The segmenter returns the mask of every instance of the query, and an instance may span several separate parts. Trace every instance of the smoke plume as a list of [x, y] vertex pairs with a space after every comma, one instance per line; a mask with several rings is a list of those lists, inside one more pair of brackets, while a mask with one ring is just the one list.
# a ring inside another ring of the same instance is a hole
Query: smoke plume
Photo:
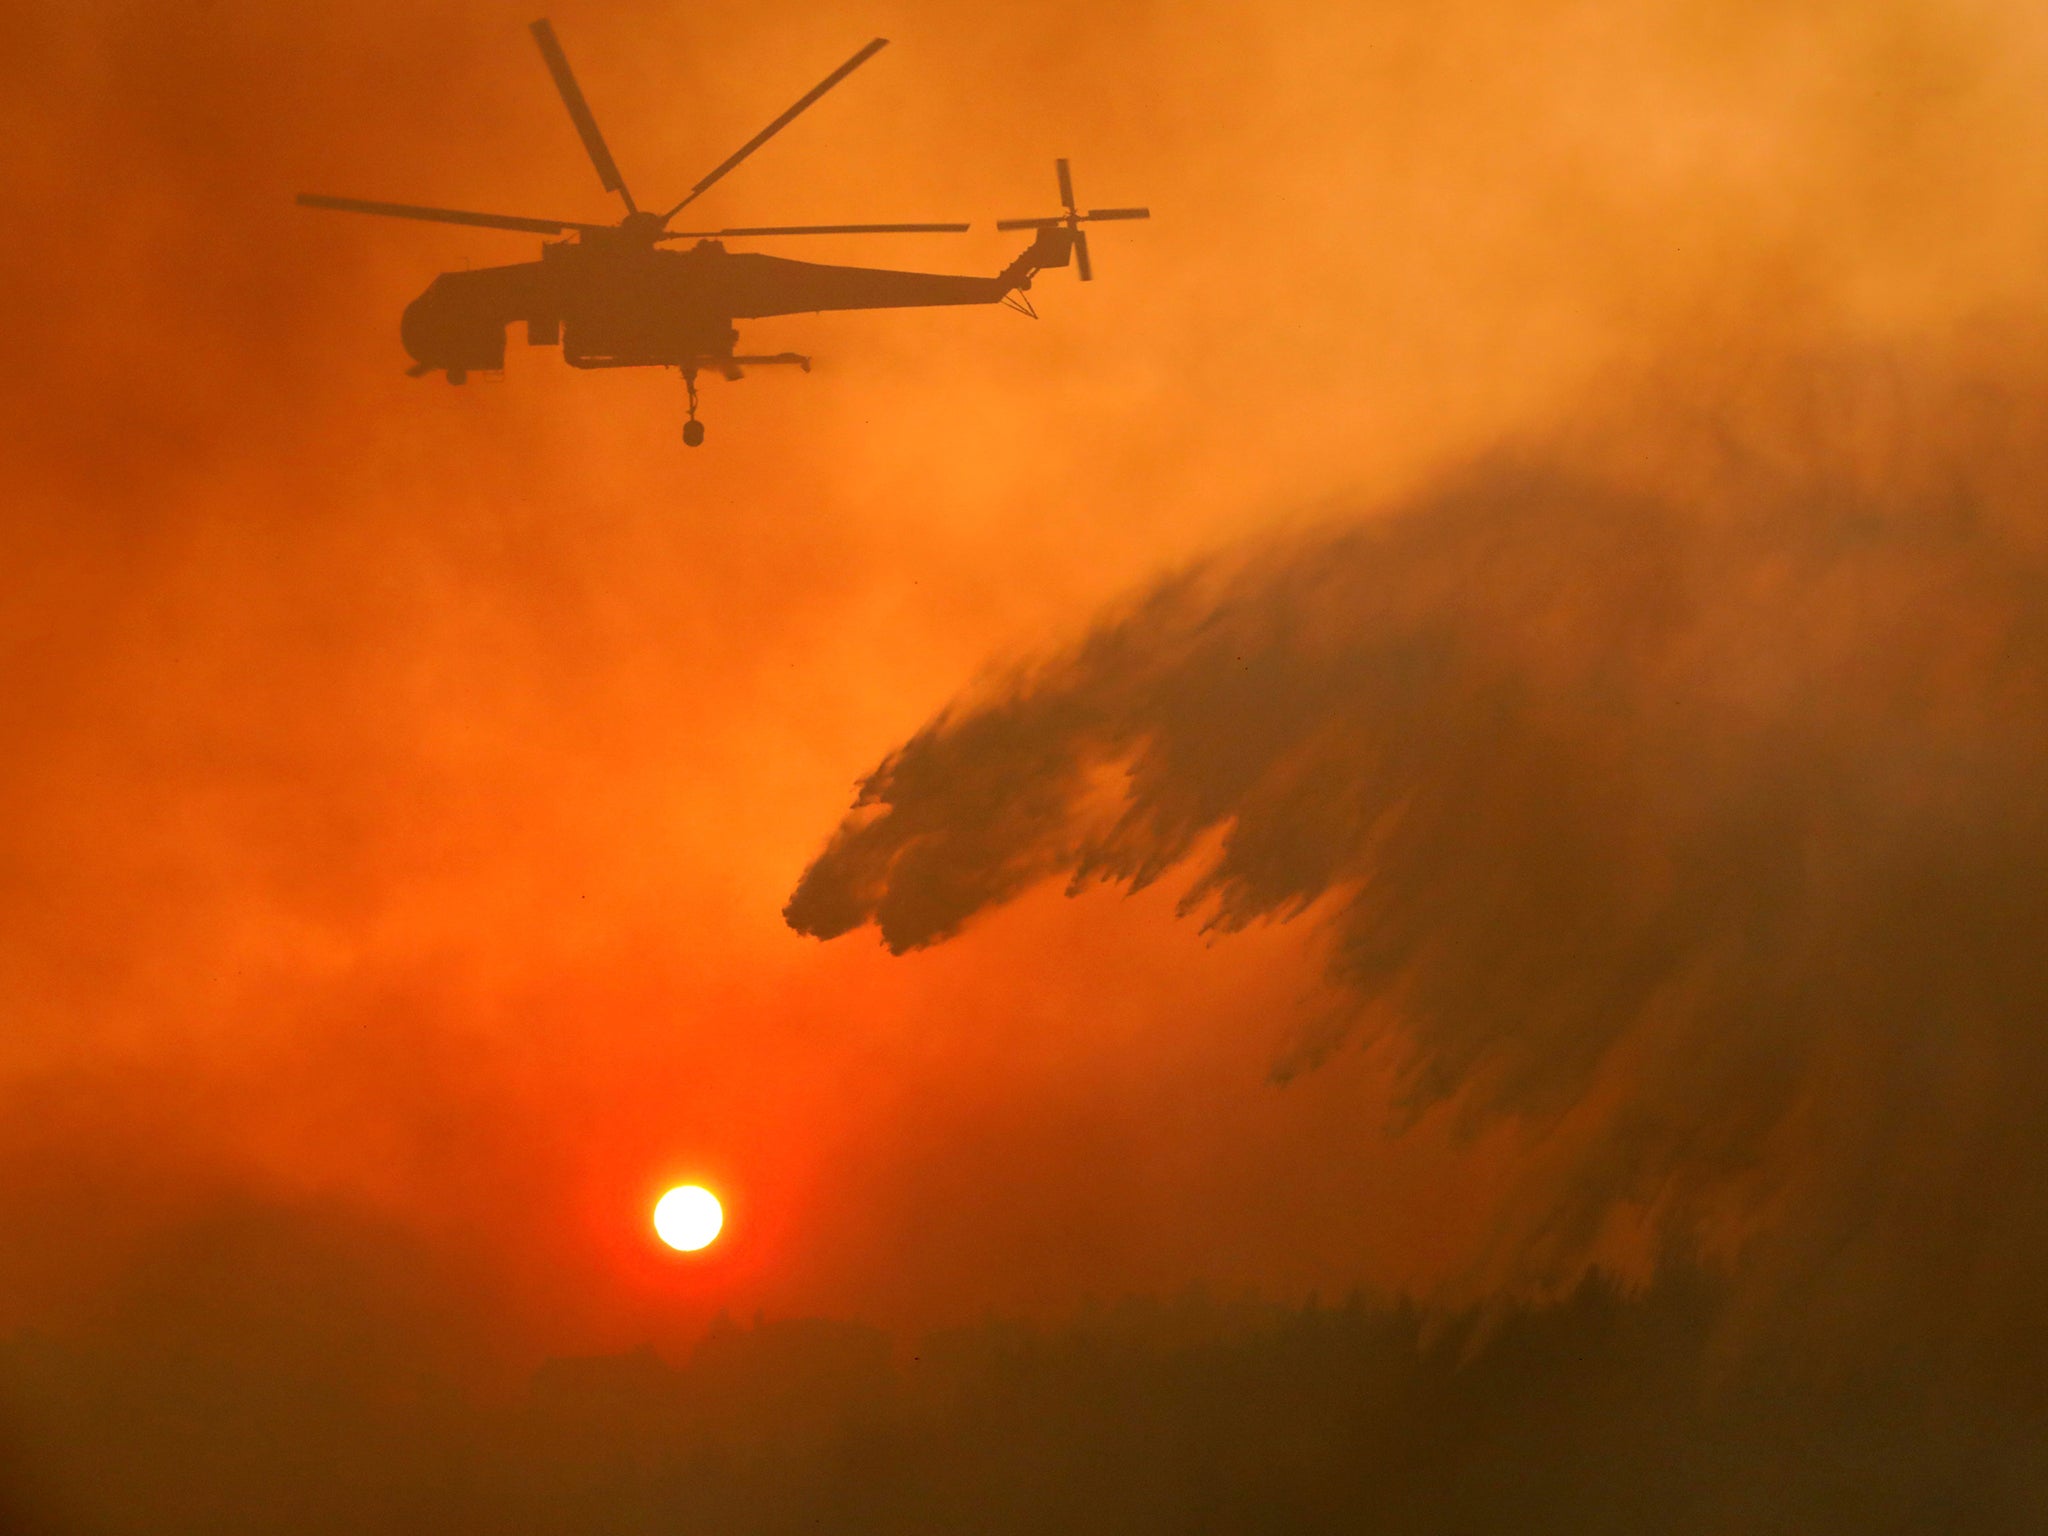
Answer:
[[1451, 470], [1410, 498], [1211, 559], [1156, 584], [1073, 645], [950, 706], [878, 767], [788, 903], [789, 923], [824, 938], [873, 922], [894, 951], [938, 943], [1037, 882], [1187, 883], [1180, 909], [1221, 933], [1308, 913], [1320, 925], [1336, 1007], [1304, 1009], [1281, 1078], [1354, 1041], [1389, 1051], [1412, 1109], [1447, 1103], [1473, 1127], [1509, 1124], [1526, 1140], [1522, 1194], [1474, 1284], [1553, 1289], [1628, 1237], [1640, 1250], [1739, 1253], [1801, 1317], [1854, 1328], [1902, 1308], [2006, 1362], [2044, 1274], [2048, 975], [2048, 584], [2041, 540], [2048, 391], [2011, 346], [1980, 339], [1917, 352], [1805, 355], [1793, 364], [1686, 370], [1536, 447], [1515, 444]]

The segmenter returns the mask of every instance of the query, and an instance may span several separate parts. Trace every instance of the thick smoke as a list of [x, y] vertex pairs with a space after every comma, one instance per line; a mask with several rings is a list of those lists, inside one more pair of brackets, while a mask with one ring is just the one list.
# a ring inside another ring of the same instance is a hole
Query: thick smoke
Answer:
[[946, 710], [877, 768], [786, 909], [793, 927], [826, 938], [872, 922], [895, 951], [945, 941], [979, 914], [1052, 877], [1137, 887], [1189, 870], [1183, 910], [1219, 930], [1314, 912], [1342, 1006], [1302, 1020], [1281, 1077], [1354, 1040], [1393, 1048], [1413, 1107], [1450, 1102], [1476, 1126], [1509, 1120], [1526, 1139], [1526, 1196], [1474, 1281], [1483, 1287], [1559, 1285], [1618, 1240], [1743, 1254], [1802, 1317], [1846, 1325], [1939, 1309], [1959, 1341], [2008, 1349], [2044, 1274], [2048, 974], [2048, 567], [2041, 546], [2048, 389], [1979, 345], [1975, 361], [1841, 355], [1651, 389], [1542, 451], [1516, 447], [1454, 471], [1404, 504], [1211, 560], [1160, 583], [1069, 650]]

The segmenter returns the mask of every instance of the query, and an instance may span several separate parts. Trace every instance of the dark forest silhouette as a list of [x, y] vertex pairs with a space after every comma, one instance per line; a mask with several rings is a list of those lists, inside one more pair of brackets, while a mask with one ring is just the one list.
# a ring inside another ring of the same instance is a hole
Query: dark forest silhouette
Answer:
[[1596, 1280], [1559, 1304], [1447, 1327], [1402, 1304], [1279, 1305], [1243, 1299], [1124, 1300], [1047, 1329], [994, 1320], [898, 1348], [878, 1330], [829, 1321], [720, 1322], [680, 1364], [642, 1352], [548, 1362], [503, 1403], [479, 1403], [424, 1363], [401, 1322], [337, 1324], [336, 1294], [274, 1295], [272, 1309], [90, 1345], [20, 1337], [0, 1351], [18, 1526], [28, 1532], [598, 1532], [1199, 1531], [1514, 1532], [2019, 1530], [2040, 1507], [2043, 1424], [2026, 1418], [1927, 1416], [1923, 1381], [1890, 1389], [1884, 1362], [1824, 1373], [1726, 1352], [1722, 1288], [1692, 1272], [1631, 1298]]

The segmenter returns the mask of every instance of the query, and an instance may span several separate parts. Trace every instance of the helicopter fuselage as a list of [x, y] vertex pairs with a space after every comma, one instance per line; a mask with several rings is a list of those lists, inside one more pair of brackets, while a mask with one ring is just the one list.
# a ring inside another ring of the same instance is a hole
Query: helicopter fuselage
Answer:
[[1008, 269], [993, 278], [817, 264], [754, 253], [733, 253], [713, 239], [677, 252], [634, 241], [571, 240], [545, 245], [539, 261], [442, 274], [404, 310], [400, 338], [420, 371], [445, 371], [455, 380], [471, 371], [503, 368], [508, 327], [523, 322], [530, 345], [560, 345], [566, 362], [581, 368], [648, 366], [713, 367], [734, 357], [738, 319], [838, 310], [998, 303], [1042, 267], [1065, 264], [1065, 232], [1048, 230]]

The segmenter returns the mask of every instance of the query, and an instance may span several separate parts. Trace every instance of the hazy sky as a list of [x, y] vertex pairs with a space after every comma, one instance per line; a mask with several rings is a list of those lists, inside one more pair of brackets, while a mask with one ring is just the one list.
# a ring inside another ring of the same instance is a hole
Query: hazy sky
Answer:
[[[1821, 347], [1927, 344], [2038, 313], [2048, 285], [2048, 20], [2016, 3], [1864, 3], [555, 5], [550, 13], [628, 179], [645, 202], [674, 196], [871, 34], [895, 44], [700, 205], [719, 222], [975, 219], [970, 237], [817, 245], [820, 257], [993, 273], [1020, 247], [988, 222], [1052, 209], [1054, 156], [1069, 155], [1084, 204], [1150, 203], [1153, 222], [1101, 230], [1093, 285], [1046, 274], [1036, 323], [993, 309], [781, 319], [744, 330], [749, 349], [814, 352], [819, 368], [705, 384], [706, 448], [683, 450], [678, 382], [654, 370], [582, 375], [514, 339], [504, 380], [406, 380], [397, 313], [439, 270], [532, 258], [529, 237], [320, 214], [291, 206], [301, 190], [581, 219], [610, 214], [514, 6], [232, 3], [202, 8], [83, 2], [0, 16], [8, 316], [0, 690], [0, 1330], [91, 1322], [189, 1225], [241, 1201], [407, 1234], [501, 1357], [691, 1338], [714, 1311], [857, 1315], [899, 1327], [1173, 1287], [1426, 1287], [1473, 1272], [1526, 1168], [1512, 1118], [1458, 1133], [1455, 1104], [1401, 1121], [1386, 1055], [1348, 1049], [1279, 1088], [1269, 1070], [1331, 1004], [1317, 922], [1206, 936], [1173, 912], [1186, 872], [1136, 896], [1038, 885], [941, 946], [893, 957], [867, 932], [819, 944], [780, 913], [870, 769], [951, 701], [1022, 658], [1061, 650], [1121, 594], [1212, 550], [1397, 503], [1495, 445], [1599, 437], [1652, 377], [1677, 398]], [[653, 1195], [691, 1177], [729, 1197], [729, 1238], [701, 1261], [662, 1257], [646, 1225]]]

